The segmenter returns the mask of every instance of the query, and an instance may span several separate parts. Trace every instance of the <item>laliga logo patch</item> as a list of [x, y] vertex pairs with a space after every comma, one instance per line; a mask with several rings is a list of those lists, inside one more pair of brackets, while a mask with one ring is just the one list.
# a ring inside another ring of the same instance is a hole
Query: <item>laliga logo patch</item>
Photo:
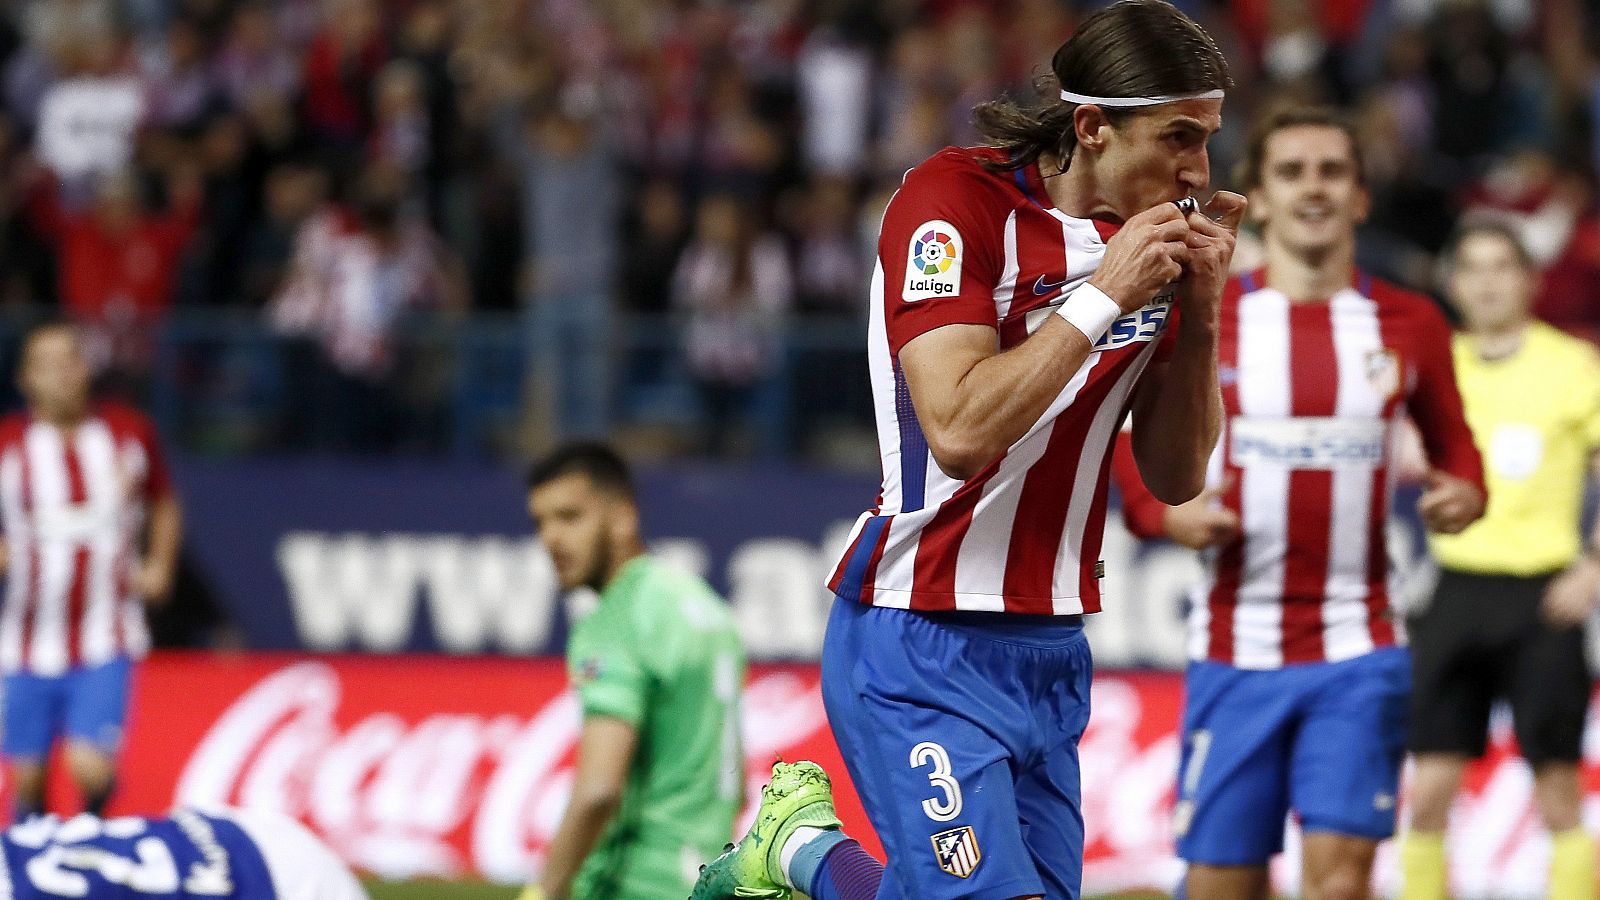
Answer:
[[1400, 389], [1401, 377], [1401, 364], [1399, 354], [1390, 348], [1368, 351], [1364, 359], [1364, 369], [1366, 377], [1374, 391], [1385, 400], [1392, 399]]
[[940, 867], [945, 872], [963, 879], [969, 877], [978, 865], [982, 857], [973, 828], [967, 826], [935, 834], [931, 838]]
[[944, 220], [931, 220], [917, 227], [909, 244], [905, 281], [901, 296], [906, 303], [935, 298], [958, 295], [961, 275], [962, 240], [956, 229]]

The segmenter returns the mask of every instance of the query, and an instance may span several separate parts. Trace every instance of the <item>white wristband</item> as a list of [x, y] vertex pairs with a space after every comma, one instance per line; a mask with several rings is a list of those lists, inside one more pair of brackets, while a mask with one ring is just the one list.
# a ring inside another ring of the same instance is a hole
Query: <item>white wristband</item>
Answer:
[[1093, 346], [1116, 320], [1122, 315], [1122, 309], [1114, 300], [1093, 284], [1085, 283], [1074, 290], [1057, 309], [1055, 313], [1081, 332]]

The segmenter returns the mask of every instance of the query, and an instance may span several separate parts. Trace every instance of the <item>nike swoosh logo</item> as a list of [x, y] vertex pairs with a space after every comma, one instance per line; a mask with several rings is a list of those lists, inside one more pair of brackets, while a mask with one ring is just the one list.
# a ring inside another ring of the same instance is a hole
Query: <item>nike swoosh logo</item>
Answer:
[[1040, 275], [1033, 286], [1033, 291], [1038, 297], [1046, 294], [1065, 285], [1067, 279], [1063, 278], [1061, 281], [1053, 283], [1046, 283], [1045, 276]]

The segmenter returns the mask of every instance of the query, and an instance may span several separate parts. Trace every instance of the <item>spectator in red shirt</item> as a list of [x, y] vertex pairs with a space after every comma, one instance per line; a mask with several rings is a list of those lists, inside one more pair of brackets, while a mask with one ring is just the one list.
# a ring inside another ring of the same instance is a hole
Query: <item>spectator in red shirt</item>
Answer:
[[136, 180], [129, 174], [107, 177], [98, 185], [93, 206], [86, 212], [69, 211], [58, 202], [53, 188], [39, 191], [33, 204], [34, 224], [55, 246], [58, 262], [58, 282], [64, 311], [83, 325], [154, 324], [170, 309], [177, 264], [194, 230], [200, 209], [201, 187], [197, 173], [185, 171], [171, 178], [168, 209], [160, 213], [146, 209], [141, 201]]
[[305, 56], [303, 110], [305, 119], [317, 137], [347, 151], [358, 148], [371, 123], [369, 101], [372, 86], [387, 56], [377, 10], [371, 0], [339, 0], [330, 4], [323, 29], [313, 39]]
[[169, 207], [163, 212], [151, 211], [141, 202], [138, 183], [131, 174], [112, 175], [99, 182], [92, 207], [86, 211], [69, 210], [59, 202], [54, 184], [36, 191], [31, 206], [35, 229], [54, 247], [57, 267], [57, 283], [62, 310], [82, 328], [87, 353], [107, 392], [130, 400], [144, 397], [153, 351], [153, 328], [172, 307], [178, 266], [199, 219], [202, 187], [198, 173], [187, 168], [169, 178]]

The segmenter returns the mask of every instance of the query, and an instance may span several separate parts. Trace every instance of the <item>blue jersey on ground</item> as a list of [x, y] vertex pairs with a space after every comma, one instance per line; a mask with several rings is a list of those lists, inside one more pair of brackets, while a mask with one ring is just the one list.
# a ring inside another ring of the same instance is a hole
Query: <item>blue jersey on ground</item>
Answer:
[[240, 826], [228, 819], [182, 809], [161, 820], [132, 817], [102, 819], [85, 815], [63, 821], [51, 816], [35, 817], [0, 834], [4, 863], [0, 868], [0, 897], [12, 900], [52, 900], [59, 897], [86, 900], [142, 900], [149, 898], [228, 898], [232, 900], [277, 900], [272, 881], [260, 850]]

